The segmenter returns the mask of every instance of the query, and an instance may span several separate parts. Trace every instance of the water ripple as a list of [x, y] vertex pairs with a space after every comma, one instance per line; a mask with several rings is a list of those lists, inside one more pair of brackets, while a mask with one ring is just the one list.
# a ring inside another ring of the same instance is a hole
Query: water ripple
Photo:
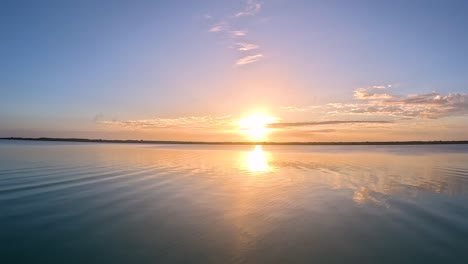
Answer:
[[95, 263], [121, 262], [126, 263], [298, 263], [325, 262], [329, 263], [356, 262], [378, 263], [453, 262], [467, 257], [468, 217], [468, 149], [457, 147], [453, 153], [449, 149], [421, 154], [424, 148], [413, 149], [409, 146], [386, 147], [375, 151], [369, 148], [353, 149], [298, 147], [203, 146], [151, 147], [136, 145], [40, 145], [2, 148], [0, 142], [0, 157], [6, 157], [0, 164], [0, 241], [6, 260], [16, 259], [20, 262]]

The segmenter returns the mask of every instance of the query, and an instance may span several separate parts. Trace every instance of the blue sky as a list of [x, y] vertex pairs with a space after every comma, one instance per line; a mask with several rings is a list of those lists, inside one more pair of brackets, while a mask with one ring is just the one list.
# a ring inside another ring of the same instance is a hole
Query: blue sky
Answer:
[[[243, 140], [230, 124], [244, 115], [260, 112], [277, 117], [280, 123], [305, 123], [331, 121], [390, 121], [388, 125], [353, 123], [343, 123], [317, 127], [313, 125], [295, 126], [271, 133], [271, 140], [356, 140], [367, 138], [378, 140], [393, 139], [461, 139], [466, 128], [468, 107], [468, 30], [468, 1], [301, 1], [297, 0], [231, 1], [201, 1], [1, 1], [0, 6], [0, 93], [0, 136], [77, 136], [81, 137], [198, 140], [209, 138]], [[416, 128], [420, 128], [420, 133], [408, 134]]]

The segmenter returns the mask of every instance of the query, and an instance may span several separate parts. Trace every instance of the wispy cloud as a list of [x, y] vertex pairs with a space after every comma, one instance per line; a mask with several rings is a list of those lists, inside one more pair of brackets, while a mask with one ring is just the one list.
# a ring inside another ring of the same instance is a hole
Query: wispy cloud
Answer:
[[225, 30], [225, 25], [223, 23], [219, 23], [214, 25], [209, 29], [209, 32], [221, 32]]
[[374, 91], [379, 90], [383, 90], [391, 87], [391, 85], [383, 85], [379, 86], [374, 86], [366, 88], [359, 88], [354, 91], [354, 98], [359, 99], [386, 99], [393, 98], [393, 96], [389, 94], [383, 93], [377, 93]]
[[[261, 9], [262, 5], [260, 2], [253, 0], [246, 0], [244, 9], [238, 12], [233, 15], [220, 19], [218, 23], [212, 24], [208, 31], [212, 33], [224, 33], [220, 35], [229, 38], [233, 42], [231, 47], [235, 45], [237, 47], [236, 50], [244, 53], [253, 50], [257, 50], [260, 48], [257, 44], [250, 42], [252, 41], [246, 42], [245, 41], [239, 42], [239, 40], [246, 38], [248, 31], [244, 29], [240, 29], [235, 26], [242, 17], [249, 16], [253, 16], [259, 13]], [[251, 54], [253, 55], [246, 56], [236, 61], [235, 65], [243, 65], [255, 62], [264, 56], [261, 54]], [[205, 18], [209, 20], [213, 20], [213, 16], [206, 17], [205, 14]]]
[[254, 50], [259, 48], [259, 45], [254, 44], [250, 43], [237, 43], [238, 47], [238, 50], [241, 51], [247, 51]]
[[[420, 94], [397, 95], [390, 92], [390, 87], [381, 88], [371, 87], [365, 89], [366, 93], [385, 94], [391, 95], [387, 97], [372, 96], [356, 97], [350, 102], [338, 102], [306, 107], [284, 106], [280, 109], [289, 112], [302, 112], [295, 117], [304, 116], [316, 117], [316, 119], [294, 120], [294, 122], [282, 119], [267, 126], [275, 131], [274, 135], [280, 137], [293, 137], [302, 138], [312, 136], [326, 140], [338, 134], [342, 136], [348, 133], [361, 133], [363, 129], [380, 133], [386, 129], [393, 128], [410, 132], [413, 130], [421, 132], [421, 123], [425, 130], [440, 129], [437, 123], [428, 123], [426, 119], [434, 119], [468, 115], [468, 94], [456, 93], [451, 93], [444, 95], [436, 92]], [[195, 129], [204, 133], [209, 133], [223, 131], [239, 131], [239, 119], [231, 115], [216, 116], [206, 115], [204, 116], [186, 116], [171, 118], [158, 117], [147, 119], [115, 120], [107, 120], [102, 116], [97, 117], [93, 120], [101, 126], [119, 128], [123, 130], [160, 131], [171, 131], [179, 129]], [[263, 57], [260, 53], [242, 58], [238, 61], [239, 65], [249, 64]]]
[[360, 120], [353, 120], [337, 121], [333, 120], [335, 121], [322, 121], [314, 122], [316, 121], [306, 122], [290, 122], [292, 123], [282, 122], [269, 124], [269, 127], [274, 128], [298, 127], [305, 126], [310, 126], [327, 125], [348, 124], [384, 124], [393, 123], [393, 121], [388, 121], [380, 120], [376, 121]]
[[236, 37], [243, 37], [247, 35], [247, 31], [245, 30], [232, 30], [234, 31], [229, 31], [230, 36], [235, 38]]
[[257, 61], [264, 57], [263, 56], [262, 54], [258, 54], [254, 55], [246, 56], [238, 60], [237, 59], [236, 65], [243, 65], [252, 63]]
[[209, 116], [194, 116], [171, 118], [158, 118], [148, 119], [126, 120], [110, 120], [96, 121], [100, 124], [109, 126], [113, 126], [130, 129], [144, 129], [167, 128], [211, 128], [222, 127], [231, 124], [233, 120], [231, 115], [227, 115], [221, 116], [216, 117], [208, 115]]
[[303, 107], [287, 106], [281, 106], [280, 109], [283, 110], [290, 112], [302, 112], [307, 111], [307, 107]]
[[244, 10], [239, 12], [234, 15], [234, 17], [251, 16], [256, 15], [260, 10], [262, 6], [263, 5], [259, 2], [252, 0], [247, 0], [246, 6], [245, 6]]
[[313, 130], [308, 130], [309, 133], [329, 133], [336, 132], [336, 129], [317, 129]]

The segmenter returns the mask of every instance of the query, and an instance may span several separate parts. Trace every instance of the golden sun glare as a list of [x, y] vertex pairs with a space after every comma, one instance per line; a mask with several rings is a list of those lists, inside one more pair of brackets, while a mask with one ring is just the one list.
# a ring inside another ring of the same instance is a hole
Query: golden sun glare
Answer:
[[272, 123], [278, 122], [278, 118], [260, 114], [256, 114], [245, 118], [243, 118], [239, 121], [240, 127], [242, 132], [246, 134], [253, 140], [257, 141], [265, 139], [266, 135], [272, 130], [267, 126]]
[[271, 170], [271, 169], [269, 165], [269, 159], [266, 152], [262, 150], [262, 146], [258, 145], [253, 150], [247, 153], [246, 160], [246, 164], [249, 171], [254, 172], [267, 172]]

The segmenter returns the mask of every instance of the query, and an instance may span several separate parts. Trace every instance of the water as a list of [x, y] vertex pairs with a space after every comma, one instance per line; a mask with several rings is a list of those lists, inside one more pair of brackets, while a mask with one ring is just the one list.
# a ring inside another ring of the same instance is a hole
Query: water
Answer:
[[464, 263], [468, 258], [468, 145], [384, 146], [228, 146], [103, 144], [0, 141], [0, 263]]

